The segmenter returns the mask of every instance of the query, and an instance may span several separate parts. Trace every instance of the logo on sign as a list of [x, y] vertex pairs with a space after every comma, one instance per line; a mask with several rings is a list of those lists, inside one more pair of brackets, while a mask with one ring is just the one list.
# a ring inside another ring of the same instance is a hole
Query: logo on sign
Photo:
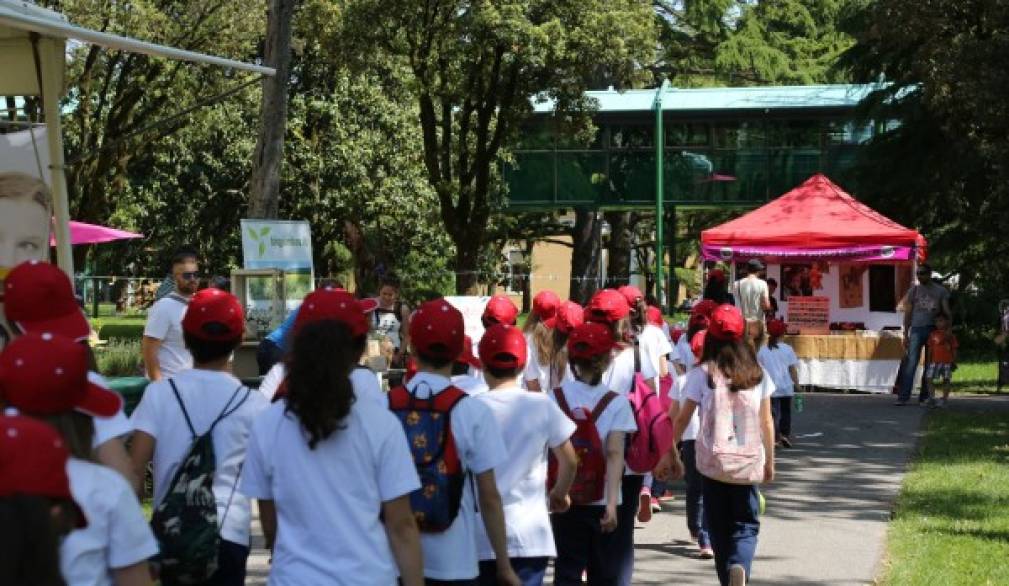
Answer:
[[895, 254], [895, 250], [894, 246], [882, 246], [880, 252], [880, 256], [884, 258], [892, 258]]
[[730, 247], [722, 247], [719, 252], [720, 258], [724, 260], [730, 260], [733, 256], [733, 249]]

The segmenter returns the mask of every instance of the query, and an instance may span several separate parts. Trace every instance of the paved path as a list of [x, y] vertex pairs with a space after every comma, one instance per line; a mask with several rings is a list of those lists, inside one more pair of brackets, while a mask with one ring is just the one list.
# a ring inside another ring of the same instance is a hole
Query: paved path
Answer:
[[[793, 416], [796, 448], [779, 452], [778, 477], [774, 485], [766, 488], [767, 511], [764, 517], [752, 583], [799, 586], [871, 584], [883, 549], [887, 523], [924, 410], [913, 406], [894, 408], [891, 396], [806, 394], [804, 411]], [[683, 514], [683, 498], [678, 498], [648, 524], [636, 528], [637, 550], [635, 584], [717, 585], [712, 562], [695, 559], [696, 548], [689, 542]], [[257, 547], [250, 558], [248, 584], [263, 585], [268, 568], [260, 536], [253, 542]]]

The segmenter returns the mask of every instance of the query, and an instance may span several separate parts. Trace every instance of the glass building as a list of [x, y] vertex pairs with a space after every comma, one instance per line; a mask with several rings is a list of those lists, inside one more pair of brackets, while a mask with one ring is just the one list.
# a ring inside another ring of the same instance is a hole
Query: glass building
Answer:
[[757, 206], [793, 188], [816, 172], [822, 172], [844, 186], [858, 147], [874, 134], [873, 124], [857, 121], [856, 106], [875, 87], [863, 85], [802, 86], [684, 89], [668, 88], [619, 92], [612, 90], [587, 92], [599, 106], [592, 116], [597, 130], [591, 141], [576, 142], [554, 114], [551, 101], [538, 102], [533, 122], [524, 129], [513, 159], [502, 170], [509, 192], [509, 208], [516, 210], [553, 209], [586, 206], [598, 209], [656, 207], [657, 167], [656, 122], [658, 106], [662, 113], [662, 180], [665, 204], [690, 207]]

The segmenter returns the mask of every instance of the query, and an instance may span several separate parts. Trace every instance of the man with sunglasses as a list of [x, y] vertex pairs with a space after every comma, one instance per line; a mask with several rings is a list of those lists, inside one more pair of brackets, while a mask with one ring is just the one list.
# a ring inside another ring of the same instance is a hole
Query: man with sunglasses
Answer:
[[[952, 318], [949, 300], [949, 293], [946, 288], [932, 280], [932, 268], [926, 264], [920, 264], [916, 273], [918, 284], [910, 288], [902, 303], [904, 310], [904, 345], [907, 353], [902, 363], [899, 379], [897, 406], [906, 405], [910, 399], [921, 354], [931, 333], [935, 330], [935, 319], [940, 313]], [[923, 384], [919, 399], [920, 404], [927, 399], [925, 386]]]
[[148, 312], [148, 317], [142, 342], [142, 352], [148, 379], [153, 381], [170, 378], [180, 371], [192, 368], [193, 364], [192, 357], [184, 343], [182, 335], [182, 321], [191, 298], [197, 291], [199, 283], [198, 260], [192, 249], [186, 248], [179, 251], [173, 256], [171, 264], [171, 273], [174, 283], [174, 290], [154, 303]]

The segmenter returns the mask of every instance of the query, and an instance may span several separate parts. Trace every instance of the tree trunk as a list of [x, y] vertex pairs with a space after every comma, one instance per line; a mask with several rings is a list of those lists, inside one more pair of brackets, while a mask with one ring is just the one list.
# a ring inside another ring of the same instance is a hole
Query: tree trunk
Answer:
[[479, 294], [479, 281], [477, 273], [478, 265], [478, 247], [464, 245], [456, 242], [456, 257], [455, 261], [456, 283], [456, 291], [458, 295], [475, 295]]
[[613, 288], [629, 283], [631, 264], [631, 259], [633, 234], [632, 230], [633, 224], [631, 212], [610, 211], [603, 214], [610, 227], [610, 234], [608, 250], [608, 259], [606, 281], [606, 286]]
[[594, 293], [598, 285], [600, 257], [601, 251], [601, 229], [602, 221], [595, 211], [579, 207], [575, 212], [576, 218], [572, 233], [573, 246], [571, 266], [570, 289], [570, 299], [582, 304], [586, 303]]
[[250, 218], [277, 218], [279, 203], [280, 169], [283, 156], [283, 142], [286, 129], [288, 85], [290, 71], [292, 22], [296, 0], [270, 0], [264, 56], [264, 63], [276, 69], [276, 76], [264, 78], [261, 105], [261, 125], [253, 160], [253, 167], [250, 185], [248, 214]]
[[532, 239], [527, 239], [524, 243], [524, 265], [526, 274], [522, 281], [522, 302], [521, 313], [528, 314], [531, 310], [532, 293], [531, 288], [531, 279], [533, 271], [533, 253], [536, 242]]

